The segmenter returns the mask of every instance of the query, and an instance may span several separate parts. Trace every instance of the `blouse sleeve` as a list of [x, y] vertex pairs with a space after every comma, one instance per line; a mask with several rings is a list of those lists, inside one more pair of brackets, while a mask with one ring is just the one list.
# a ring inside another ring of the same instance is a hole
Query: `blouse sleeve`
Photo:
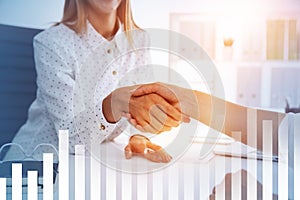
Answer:
[[[74, 149], [75, 144], [83, 143], [84, 144], [90, 144], [91, 140], [101, 143], [115, 129], [117, 124], [109, 124], [102, 115], [100, 118], [100, 126], [99, 121], [95, 120], [94, 114], [89, 109], [85, 109], [85, 104], [80, 105], [80, 101], [74, 101], [75, 78], [76, 74], [74, 64], [70, 63], [70, 59], [64, 57], [68, 53], [62, 53], [60, 48], [55, 47], [57, 46], [46, 45], [35, 39], [34, 42], [34, 51], [37, 75], [38, 92], [40, 93], [41, 99], [45, 106], [45, 112], [47, 112], [49, 119], [53, 122], [56, 131], [63, 129], [69, 129], [70, 139], [70, 148]], [[74, 112], [75, 107], [80, 107], [79, 112]]]

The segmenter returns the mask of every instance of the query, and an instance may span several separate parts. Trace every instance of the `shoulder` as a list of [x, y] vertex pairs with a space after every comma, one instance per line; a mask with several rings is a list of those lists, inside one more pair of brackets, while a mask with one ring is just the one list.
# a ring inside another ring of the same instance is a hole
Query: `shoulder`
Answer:
[[150, 34], [146, 31], [148, 30], [140, 29], [136, 29], [132, 31], [132, 36], [134, 39], [134, 44], [137, 46], [141, 46], [148, 47], [150, 44]]
[[63, 24], [58, 24], [60, 25], [53, 26], [43, 31], [35, 36], [33, 41], [34, 45], [39, 44], [40, 44], [47, 47], [51, 49], [53, 48], [57, 48], [57, 47], [61, 48], [65, 46], [69, 46], [68, 47], [74, 43], [74, 37], [78, 36], [77, 35], [75, 32]]

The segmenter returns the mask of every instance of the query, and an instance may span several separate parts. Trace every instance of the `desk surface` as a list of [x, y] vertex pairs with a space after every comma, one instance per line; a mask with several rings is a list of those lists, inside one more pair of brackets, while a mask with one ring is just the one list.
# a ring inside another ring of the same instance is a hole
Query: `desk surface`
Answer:
[[[245, 169], [248, 173], [249, 189], [258, 192], [255, 188], [257, 181], [265, 185], [272, 185], [264, 188], [266, 194], [278, 193], [277, 188], [280, 181], [286, 182], [288, 178], [282, 179], [281, 177], [287, 177], [288, 169], [286, 164], [268, 161], [259, 161], [252, 159], [231, 158], [215, 155], [211, 149], [210, 153], [204, 158], [200, 159], [200, 152], [204, 144], [197, 142], [192, 143], [184, 152], [167, 164], [163, 163], [154, 163], [140, 157], [134, 157], [129, 160], [125, 159], [123, 150], [128, 140], [129, 136], [124, 134], [111, 142], [104, 143], [100, 145], [101, 163], [100, 165], [97, 159], [95, 163], [91, 161], [95, 159], [88, 156], [85, 157], [86, 180], [83, 186], [86, 189], [86, 199], [101, 199], [92, 197], [102, 197], [102, 199], [134, 199], [170, 199], [174, 200], [178, 199], [207, 199], [215, 187], [217, 196], [224, 197], [226, 189], [224, 179], [227, 174], [232, 173], [236, 173], [231, 180], [231, 190], [240, 196], [242, 180], [240, 171]], [[70, 199], [74, 199], [75, 177], [74, 169], [75, 163], [75, 156], [70, 154]], [[176, 137], [176, 133], [170, 132], [151, 139], [158, 144], [164, 147], [174, 138]], [[214, 149], [228, 148], [232, 144], [219, 144], [214, 146]], [[54, 196], [57, 198], [57, 191]], [[92, 167], [96, 163], [96, 167]], [[279, 176], [280, 172], [283, 176]], [[231, 143], [236, 145], [238, 143]]]
[[[225, 196], [225, 186], [224, 179], [227, 173], [236, 173], [237, 178], [233, 179], [231, 189], [235, 186], [237, 192], [241, 187], [241, 174], [238, 173], [242, 170], [247, 170], [249, 182], [256, 186], [256, 181], [264, 184], [270, 184], [270, 187], [266, 187], [265, 192], [270, 194], [274, 193], [277, 194], [278, 182], [277, 174], [278, 172], [278, 163], [269, 161], [260, 161], [252, 159], [231, 158], [215, 155], [212, 150], [205, 158], [200, 159], [200, 152], [203, 147], [202, 143], [192, 143], [183, 154], [173, 159], [173, 161], [167, 164], [163, 163], [154, 163], [139, 157], [134, 157], [129, 160], [125, 159], [123, 150], [128, 140], [128, 136], [124, 135], [118, 138], [113, 142], [101, 144], [102, 155], [107, 155], [107, 158], [102, 160], [100, 175], [98, 170], [90, 172], [94, 177], [98, 175], [101, 180], [101, 189], [99, 192], [108, 199], [116, 199], [119, 195], [126, 199], [146, 199], [151, 197], [155, 199], [207, 199], [217, 185], [217, 192], [219, 196]], [[170, 141], [171, 133], [151, 139], [158, 144], [164, 146], [166, 141]], [[281, 169], [285, 170], [284, 173], [287, 174], [287, 165], [282, 163]], [[216, 148], [224, 148], [225, 144], [220, 144], [213, 147]], [[249, 187], [256, 192], [258, 191], [253, 187]], [[267, 172], [265, 176], [263, 172]]]

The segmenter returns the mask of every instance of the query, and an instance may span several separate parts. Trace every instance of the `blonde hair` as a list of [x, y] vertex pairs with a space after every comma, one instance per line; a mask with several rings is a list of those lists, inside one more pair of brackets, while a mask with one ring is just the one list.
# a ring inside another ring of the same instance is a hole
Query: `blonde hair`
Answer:
[[[77, 33], [81, 33], [85, 31], [86, 31], [87, 25], [87, 14], [86, 3], [82, 0], [65, 0], [64, 10], [63, 17], [61, 23], [62, 23], [67, 26], [73, 30]], [[133, 19], [132, 12], [130, 4], [130, 0], [122, 0], [117, 10], [117, 15], [119, 19], [124, 26], [124, 30], [129, 40], [131, 41], [131, 38], [129, 34], [128, 34], [130, 30], [137, 29], [135, 28], [140, 29], [139, 28], [136, 24]]]

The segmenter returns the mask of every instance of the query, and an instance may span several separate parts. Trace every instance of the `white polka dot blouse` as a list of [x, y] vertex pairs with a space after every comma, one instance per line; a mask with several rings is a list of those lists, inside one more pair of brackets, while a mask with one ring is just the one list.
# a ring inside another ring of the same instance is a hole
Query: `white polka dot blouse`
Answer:
[[[113, 39], [108, 40], [101, 36], [93, 27], [90, 23], [87, 23], [87, 31], [81, 34], [77, 34], [66, 26], [62, 24], [52, 27], [42, 32], [35, 37], [33, 43], [37, 78], [36, 82], [38, 87], [35, 100], [29, 108], [27, 121], [20, 129], [12, 142], [22, 145], [26, 152], [31, 152], [39, 143], [49, 143], [58, 146], [58, 130], [65, 129], [69, 129], [70, 147], [70, 151], [74, 153], [74, 146], [77, 144], [89, 144], [91, 140], [96, 141], [100, 143], [107, 139], [111, 139], [119, 135], [127, 124], [125, 118], [115, 124], [111, 124], [106, 121], [102, 113], [102, 100], [118, 86], [118, 82], [127, 72], [140, 66], [146, 65], [149, 60], [149, 51], [145, 48], [139, 51], [132, 51], [133, 47], [147, 47], [149, 40], [146, 36], [145, 31], [139, 30], [132, 34], [134, 42], [130, 43], [123, 32], [122, 24]], [[136, 81], [126, 80], [127, 85], [132, 85], [137, 83]]]

